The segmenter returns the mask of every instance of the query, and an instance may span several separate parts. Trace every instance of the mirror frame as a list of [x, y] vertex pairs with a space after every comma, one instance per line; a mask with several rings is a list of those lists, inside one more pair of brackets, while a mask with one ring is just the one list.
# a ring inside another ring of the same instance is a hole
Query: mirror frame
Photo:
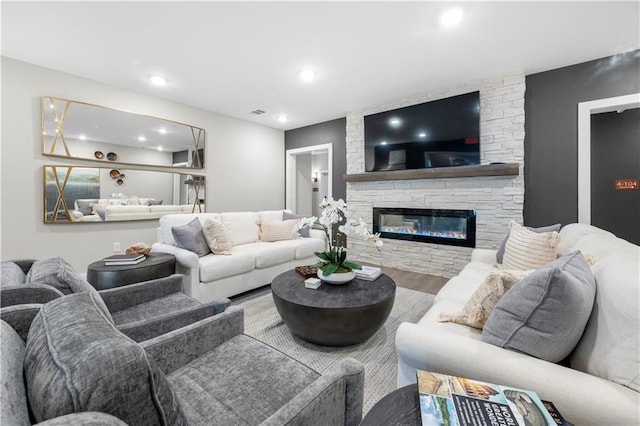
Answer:
[[[116, 163], [131, 166], [141, 166], [170, 167], [173, 169], [185, 169], [189, 170], [198, 169], [204, 169], [204, 160], [206, 145], [206, 130], [202, 128], [177, 121], [106, 106], [51, 96], [41, 96], [41, 151], [42, 155], [62, 158], [78, 159], [111, 164]], [[75, 156], [70, 152], [64, 133], [64, 122], [71, 106], [74, 103], [79, 105], [83, 105], [158, 120], [186, 127], [190, 129], [193, 140], [193, 148], [192, 155], [188, 158], [189, 166], [177, 166], [157, 164], [111, 161], [105, 159], [93, 157]], [[45, 109], [53, 110], [54, 118], [57, 123], [56, 133], [51, 143], [51, 147], [47, 147], [47, 135], [45, 133]], [[64, 107], [62, 113], [58, 112], [55, 106], [55, 101], [64, 101]], [[54, 152], [60, 142], [63, 147], [65, 155]], [[47, 107], [51, 105], [55, 107]]]
[[[119, 174], [118, 178], [126, 176], [118, 170], [107, 167], [99, 167], [71, 165], [66, 164], [64, 165], [50, 164], [43, 166], [43, 223], [48, 224], [72, 224], [81, 223], [85, 224], [129, 222], [151, 220], [158, 220], [162, 215], [156, 217], [122, 220], [104, 220], [90, 221], [74, 220], [74, 216], [71, 212], [75, 210], [73, 205], [70, 206], [65, 199], [65, 189], [70, 179], [73, 169], [96, 169], [99, 177], [102, 170], [107, 171], [108, 175], [115, 171]], [[185, 176], [184, 183], [193, 187], [193, 205], [189, 204], [191, 211], [169, 212], [164, 214], [179, 213], [202, 213], [206, 211], [206, 197], [202, 203], [200, 193], [204, 193], [205, 175], [196, 175], [189, 173], [181, 173], [176, 170], [159, 170], [137, 169], [128, 168], [127, 171], [144, 172], [165, 173], [173, 175]], [[57, 191], [56, 198], [52, 211], [57, 213], [48, 218], [47, 193], [47, 174], [50, 169], [54, 177], [53, 182]], [[58, 175], [57, 170], [62, 168], [67, 169], [63, 179]]]

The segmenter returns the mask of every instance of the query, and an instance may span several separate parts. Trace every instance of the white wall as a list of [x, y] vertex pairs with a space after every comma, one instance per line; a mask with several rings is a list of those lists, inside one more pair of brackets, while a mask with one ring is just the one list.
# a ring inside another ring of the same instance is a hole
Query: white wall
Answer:
[[[47, 95], [87, 102], [174, 120], [203, 128], [207, 131], [205, 167], [207, 211], [240, 211], [284, 208], [284, 132], [160, 99], [117, 88], [90, 80], [2, 57], [1, 61], [2, 95], [0, 169], [0, 259], [64, 257], [80, 272], [85, 272], [88, 264], [111, 254], [112, 242], [121, 242], [123, 249], [137, 242], [153, 243], [156, 238], [157, 221], [140, 221], [121, 223], [81, 224], [43, 224], [43, 165], [80, 165], [95, 166], [104, 164], [88, 161], [64, 159], [42, 156], [40, 143], [41, 123], [40, 100], [42, 95]], [[130, 165], [121, 167], [130, 171]]]

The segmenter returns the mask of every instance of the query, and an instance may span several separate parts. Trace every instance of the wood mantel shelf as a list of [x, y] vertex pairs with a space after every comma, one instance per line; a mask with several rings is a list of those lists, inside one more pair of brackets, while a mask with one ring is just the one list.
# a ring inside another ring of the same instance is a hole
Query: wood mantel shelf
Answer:
[[501, 164], [477, 165], [463, 166], [408, 170], [386, 171], [371, 172], [356, 174], [345, 174], [344, 178], [346, 182], [387, 181], [394, 180], [428, 179], [468, 177], [489, 176], [515, 176], [519, 175], [519, 163], [499, 163]]

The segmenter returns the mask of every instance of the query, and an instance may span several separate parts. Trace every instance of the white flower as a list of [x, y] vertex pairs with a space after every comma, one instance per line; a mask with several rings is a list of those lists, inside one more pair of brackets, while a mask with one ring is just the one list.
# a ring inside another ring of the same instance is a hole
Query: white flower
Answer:
[[354, 219], [351, 212], [348, 211], [346, 203], [341, 199], [335, 200], [331, 197], [325, 197], [320, 204], [322, 210], [319, 218], [313, 217], [300, 219], [294, 228], [295, 232], [304, 227], [311, 226], [317, 222], [323, 227], [329, 241], [329, 245], [331, 248], [331, 242], [330, 231], [333, 225], [338, 224], [344, 217], [344, 223], [338, 227], [338, 231], [348, 236], [358, 237], [367, 241], [371, 241], [379, 251], [383, 244], [380, 238], [380, 234], [371, 234], [365, 221], [361, 218]]

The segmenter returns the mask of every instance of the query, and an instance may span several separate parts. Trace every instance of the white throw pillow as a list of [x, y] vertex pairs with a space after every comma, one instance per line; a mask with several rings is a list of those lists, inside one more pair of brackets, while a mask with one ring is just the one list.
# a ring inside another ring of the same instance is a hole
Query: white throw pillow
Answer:
[[296, 237], [293, 231], [298, 220], [292, 219], [293, 220], [279, 221], [260, 221], [260, 240], [264, 242], [270, 242], [295, 239]]
[[472, 295], [461, 312], [457, 314], [447, 313], [440, 313], [439, 322], [452, 322], [467, 325], [481, 330], [501, 297], [514, 285], [533, 271], [513, 270], [507, 270], [499, 268], [494, 268], [487, 276], [479, 288]]
[[203, 232], [208, 245], [210, 249], [214, 254], [221, 255], [231, 255], [232, 242], [230, 233], [225, 225], [220, 220], [209, 218], [204, 221]]
[[556, 259], [557, 257], [557, 247], [560, 241], [560, 236], [558, 232], [536, 233], [513, 221], [509, 224], [510, 231], [505, 248], [505, 252], [503, 260], [503, 265], [505, 269], [525, 270], [536, 269]]

